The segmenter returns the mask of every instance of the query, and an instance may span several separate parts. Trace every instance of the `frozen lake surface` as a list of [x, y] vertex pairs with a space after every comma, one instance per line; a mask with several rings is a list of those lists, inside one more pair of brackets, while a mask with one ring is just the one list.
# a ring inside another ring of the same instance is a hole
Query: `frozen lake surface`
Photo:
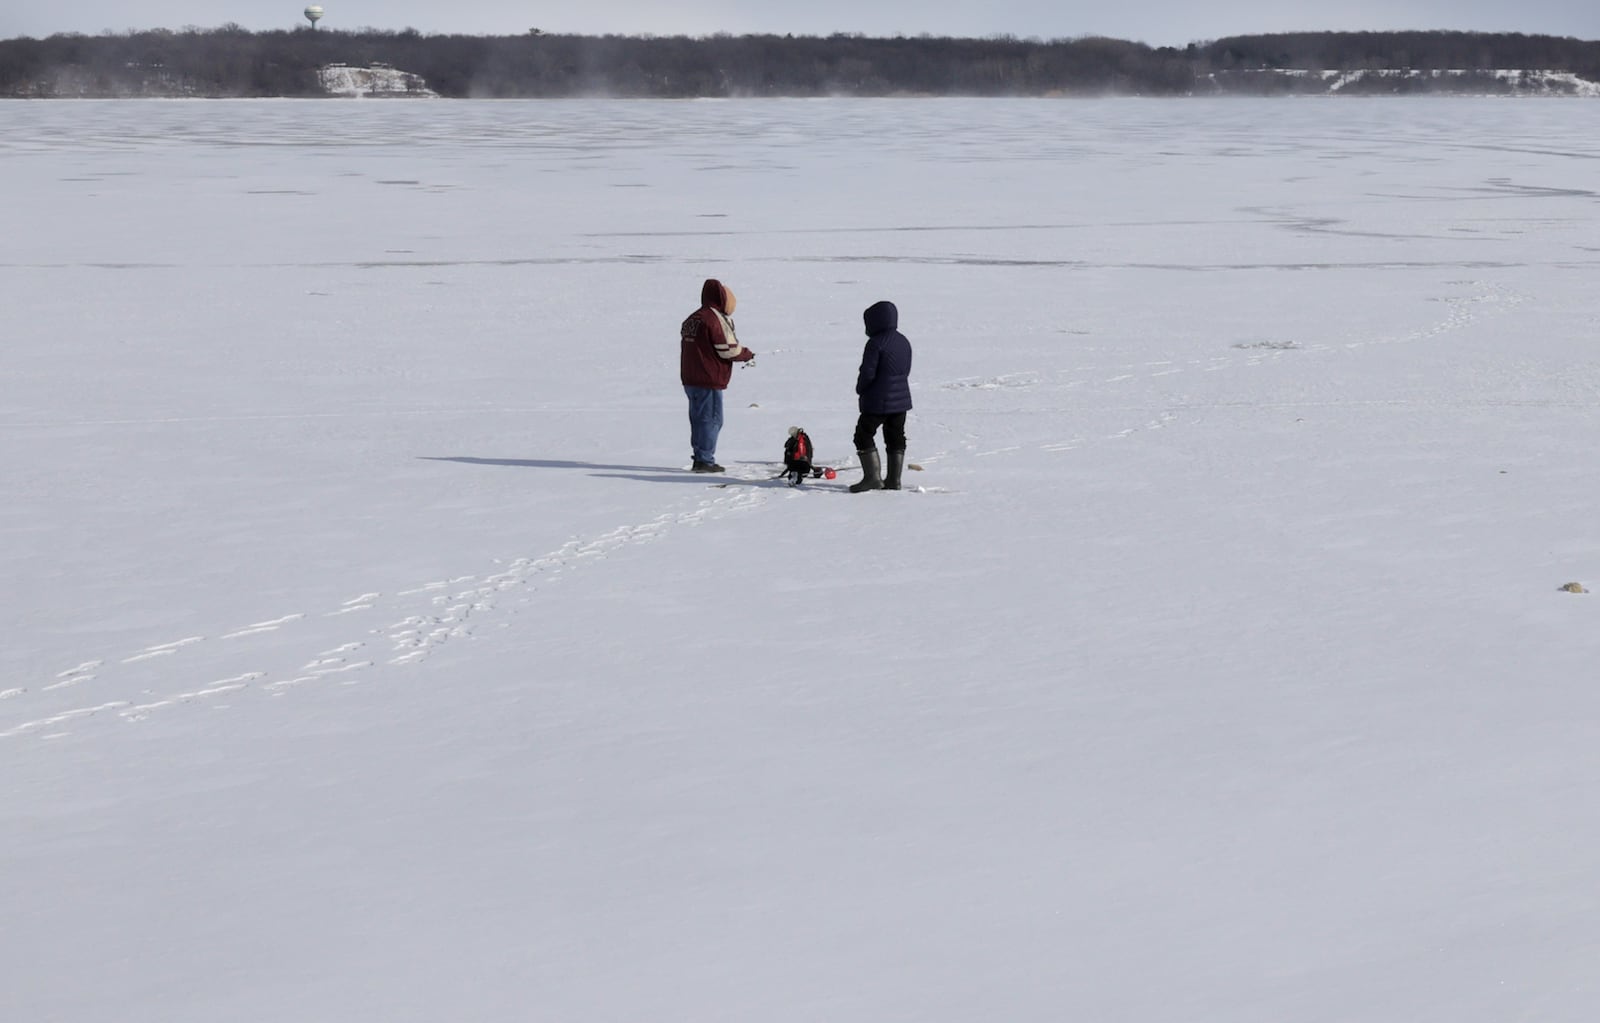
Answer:
[[[0, 670], [0, 1018], [81, 1023], [724, 1020], [1590, 1023], [1600, 1006], [1600, 598], [1559, 588], [1598, 584], [1600, 104], [1578, 101], [1349, 101], [0, 102], [0, 295], [7, 331], [0, 391], [0, 609], [12, 626]], [[770, 484], [788, 426], [805, 426], [825, 461], [849, 468], [862, 308], [891, 298], [916, 349], [907, 493]], [[676, 332], [709, 275], [728, 282], [755, 366], [735, 372], [719, 452], [731, 486], [691, 474]]]

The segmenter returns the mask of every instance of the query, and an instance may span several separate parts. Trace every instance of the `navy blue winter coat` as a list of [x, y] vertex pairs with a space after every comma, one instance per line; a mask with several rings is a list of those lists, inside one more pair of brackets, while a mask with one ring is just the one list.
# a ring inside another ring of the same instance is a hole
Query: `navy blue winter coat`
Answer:
[[909, 380], [912, 363], [912, 347], [908, 339], [897, 330], [899, 312], [892, 302], [880, 301], [866, 309], [863, 315], [867, 339], [856, 385], [860, 412], [864, 414], [887, 415], [908, 411], [913, 408]]

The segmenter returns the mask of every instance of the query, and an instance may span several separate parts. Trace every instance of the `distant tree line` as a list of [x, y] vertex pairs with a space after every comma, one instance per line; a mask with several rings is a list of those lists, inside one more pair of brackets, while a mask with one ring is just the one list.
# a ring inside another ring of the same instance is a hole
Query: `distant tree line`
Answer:
[[[1212, 92], [1251, 93], [1317, 92], [1326, 89], [1319, 78], [1264, 75], [1265, 69], [1288, 69], [1312, 72], [1416, 72], [1412, 75], [1370, 75], [1348, 84], [1340, 91], [1359, 94], [1439, 91], [1514, 92], [1515, 82], [1489, 74], [1496, 70], [1534, 70], [1570, 73], [1592, 82], [1600, 82], [1600, 43], [1564, 37], [1512, 33], [1424, 32], [1361, 32], [1357, 33], [1306, 33], [1230, 37], [1196, 48], [1205, 66], [1200, 72]], [[1452, 77], [1432, 76], [1428, 72], [1466, 72]]]
[[231, 24], [215, 29], [158, 30], [96, 35], [65, 34], [0, 41], [0, 96], [313, 96], [323, 94], [317, 71], [328, 64], [387, 65], [420, 75], [435, 92], [450, 97], [549, 98], [594, 95], [649, 97], [961, 95], [1184, 95], [1207, 92], [1270, 92], [1294, 88], [1280, 76], [1263, 76], [1262, 69], [1349, 71], [1366, 69], [1471, 70], [1520, 68], [1562, 71], [1600, 82], [1600, 43], [1538, 35], [1443, 32], [1327, 33], [1239, 36], [1174, 48], [1096, 37], [1049, 41], [998, 36], [991, 38], [733, 35], [702, 37], [578, 36], [530, 32], [519, 36], [425, 35], [416, 31], [335, 30], [249, 31]]
[[1426, 32], [1401, 32], [1314, 33], [1237, 36], [1206, 44], [1201, 51], [1211, 69], [1224, 70], [1277, 67], [1298, 69], [1346, 71], [1380, 69], [1443, 70], [1535, 69], [1571, 72], [1590, 78], [1600, 71], [1600, 43], [1572, 38], [1514, 33]]

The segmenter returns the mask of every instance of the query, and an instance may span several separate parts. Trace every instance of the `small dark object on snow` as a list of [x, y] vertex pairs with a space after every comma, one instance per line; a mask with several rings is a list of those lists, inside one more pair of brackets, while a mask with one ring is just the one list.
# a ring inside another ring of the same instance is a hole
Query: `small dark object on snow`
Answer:
[[782, 475], [788, 480], [790, 486], [799, 486], [808, 478], [819, 478], [834, 479], [836, 474], [834, 468], [815, 465], [813, 461], [814, 448], [808, 435], [801, 427], [791, 427], [784, 449], [784, 471]]
[[789, 427], [788, 436], [784, 448], [784, 474], [791, 486], [797, 486], [813, 473], [812, 458], [814, 451], [810, 438], [801, 427]]

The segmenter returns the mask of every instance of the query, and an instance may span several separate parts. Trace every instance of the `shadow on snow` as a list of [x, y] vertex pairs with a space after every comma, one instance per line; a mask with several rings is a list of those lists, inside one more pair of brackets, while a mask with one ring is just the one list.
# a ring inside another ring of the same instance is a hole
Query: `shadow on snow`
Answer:
[[[567, 460], [488, 458], [461, 456], [417, 456], [423, 460], [450, 462], [473, 465], [547, 469], [585, 470], [598, 477], [624, 479], [657, 483], [695, 483], [699, 484], [736, 482], [749, 484], [767, 482], [767, 479], [749, 480], [717, 474], [696, 474], [683, 467], [605, 464]], [[769, 466], [764, 462], [741, 462], [732, 464], [759, 466]]]

